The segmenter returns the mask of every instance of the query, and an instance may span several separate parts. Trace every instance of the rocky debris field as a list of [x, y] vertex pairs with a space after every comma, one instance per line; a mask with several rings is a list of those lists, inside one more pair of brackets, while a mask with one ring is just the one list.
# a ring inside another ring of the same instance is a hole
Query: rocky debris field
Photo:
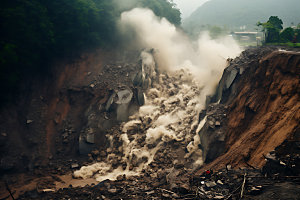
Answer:
[[[298, 126], [294, 126], [298, 119], [296, 113], [288, 121], [293, 129], [283, 137], [278, 147], [261, 154], [262, 158], [249, 162], [264, 138], [256, 141], [258, 133], [263, 136], [264, 131], [255, 126], [249, 130], [258, 130], [252, 139], [247, 140], [247, 144], [253, 143], [249, 150], [243, 141], [237, 148], [245, 147], [243, 152], [236, 151], [229, 151], [233, 140], [239, 142], [240, 136], [247, 127], [238, 125], [239, 121], [249, 125], [252, 119], [256, 119], [253, 124], [263, 123], [267, 126], [275, 126], [280, 113], [276, 113], [277, 118], [261, 121], [255, 118], [256, 112], [271, 109], [277, 97], [285, 103], [278, 111], [287, 111], [291, 108], [284, 102], [294, 102], [294, 90], [299, 91], [292, 81], [291, 86], [288, 90], [289, 82], [285, 81], [287, 86], [277, 87], [277, 78], [294, 80], [297, 75], [297, 56], [293, 54], [278, 53], [277, 62], [289, 65], [292, 71], [296, 69], [295, 73], [290, 73], [288, 69], [274, 63], [274, 69], [269, 64], [275, 59], [271, 57], [261, 60], [277, 49], [271, 48], [259, 48], [245, 50], [241, 56], [233, 60], [228, 60], [229, 67], [224, 72], [215, 96], [208, 97], [206, 103], [206, 109], [199, 112], [202, 108], [196, 107], [198, 103], [197, 96], [201, 91], [185, 71], [180, 71], [171, 76], [163, 73], [157, 76], [158, 85], [148, 91], [145, 100], [145, 109], [138, 114], [129, 118], [129, 122], [118, 126], [113, 126], [106, 130], [108, 143], [106, 148], [94, 148], [87, 157], [63, 160], [50, 159], [52, 164], [45, 168], [35, 167], [33, 171], [39, 178], [34, 186], [18, 199], [242, 199], [298, 199], [300, 195], [299, 157], [299, 120]], [[148, 76], [132, 71], [136, 75], [127, 81], [129, 85], [143, 89], [154, 86], [153, 77]], [[114, 93], [108, 93], [105, 101], [101, 103], [104, 112], [103, 119], [107, 120], [117, 114], [118, 109], [106, 110], [110, 97], [114, 96], [112, 108], [118, 106], [119, 99], [115, 98]], [[98, 180], [83, 187], [74, 187], [57, 174], [65, 174], [71, 171], [78, 181], [84, 183], [89, 179]], [[265, 81], [264, 74], [278, 75], [274, 79], [267, 76], [267, 83], [263, 88], [267, 90], [272, 81], [276, 82], [270, 89], [271, 93], [268, 99], [269, 92], [258, 90]], [[10, 199], [8, 189], [11, 188], [12, 196], [17, 195], [12, 185], [19, 181], [8, 178], [7, 190], [5, 198]], [[85, 111], [87, 118], [87, 124], [92, 124], [97, 120], [87, 107]], [[272, 100], [268, 108], [255, 107], [266, 99]], [[56, 188], [57, 183], [65, 183], [65, 188]], [[118, 71], [119, 65], [107, 70]], [[65, 132], [72, 135], [72, 127]], [[97, 84], [93, 84], [90, 88], [97, 88]], [[270, 116], [261, 112], [259, 116]], [[90, 167], [85, 171], [82, 166]], [[289, 77], [281, 76], [288, 73]], [[158, 132], [167, 134], [154, 134]], [[201, 168], [202, 162], [206, 162]], [[270, 145], [265, 148], [271, 149]], [[259, 102], [253, 101], [257, 98]]]
[[[70, 187], [53, 192], [49, 190], [40, 191], [34, 190], [23, 195], [18, 199], [187, 199], [256, 199], [298, 199], [300, 192], [300, 176], [290, 173], [291, 168], [286, 165], [279, 166], [273, 162], [275, 160], [279, 162], [278, 158], [273, 157], [272, 162], [268, 159], [267, 169], [261, 170], [247, 168], [235, 170], [229, 165], [219, 171], [207, 170], [200, 175], [189, 174], [181, 164], [174, 165], [172, 170], [165, 173], [155, 173], [147, 172], [142, 176], [132, 176], [127, 178], [126, 176], [119, 176], [116, 181], [105, 180], [95, 185], [78, 188], [74, 188]], [[292, 160], [299, 162], [299, 154], [294, 156], [288, 155]], [[174, 185], [175, 178], [177, 184]]]
[[[286, 141], [282, 146], [278, 148], [273, 152], [266, 156], [267, 163], [264, 168], [259, 170], [251, 168], [234, 169], [229, 165], [224, 169], [216, 171], [208, 169], [199, 175], [192, 174], [185, 168], [183, 164], [178, 163], [174, 165], [171, 170], [160, 170], [157, 172], [150, 170], [144, 172], [142, 176], [133, 176], [129, 177], [123, 176], [118, 176], [116, 181], [104, 180], [96, 185], [88, 186], [81, 188], [74, 188], [70, 187], [53, 192], [45, 190], [43, 191], [34, 190], [23, 195], [18, 199], [187, 199], [277, 199], [298, 199], [300, 192], [300, 178], [299, 174], [300, 150], [298, 142], [290, 141]], [[164, 164], [158, 162], [159, 167]], [[149, 166], [155, 168], [155, 164]]]

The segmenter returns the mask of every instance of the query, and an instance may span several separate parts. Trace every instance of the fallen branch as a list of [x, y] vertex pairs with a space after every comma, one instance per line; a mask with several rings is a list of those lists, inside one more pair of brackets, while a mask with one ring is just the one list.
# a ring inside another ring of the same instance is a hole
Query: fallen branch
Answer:
[[244, 176], [243, 184], [242, 185], [241, 192], [240, 199], [242, 199], [244, 191], [246, 181], [246, 177], [247, 173], [245, 173]]
[[13, 200], [15, 200], [15, 199], [11, 191], [7, 182], [6, 180], [5, 183], [6, 188]]

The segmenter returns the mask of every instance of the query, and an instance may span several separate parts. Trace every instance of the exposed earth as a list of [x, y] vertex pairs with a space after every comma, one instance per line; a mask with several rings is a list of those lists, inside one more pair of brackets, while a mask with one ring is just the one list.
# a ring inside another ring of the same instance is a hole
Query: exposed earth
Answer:
[[[234, 60], [228, 59], [228, 66], [225, 70], [214, 95], [206, 98], [206, 104], [204, 109], [198, 106], [197, 96], [201, 94], [201, 89], [185, 70], [169, 74], [158, 70], [153, 62], [147, 58], [156, 52], [146, 49], [144, 55], [136, 51], [117, 54], [105, 53], [101, 51], [84, 56], [74, 63], [59, 64], [52, 78], [29, 88], [25, 88], [18, 104], [8, 107], [1, 111], [0, 124], [1, 172], [0, 199], [172, 199], [300, 199], [300, 132], [299, 128], [300, 60], [300, 52], [281, 50], [275, 47], [261, 47], [246, 50]], [[94, 166], [92, 174], [83, 170], [82, 166]], [[162, 131], [159, 135], [153, 134]], [[169, 124], [164, 123], [171, 120]]]

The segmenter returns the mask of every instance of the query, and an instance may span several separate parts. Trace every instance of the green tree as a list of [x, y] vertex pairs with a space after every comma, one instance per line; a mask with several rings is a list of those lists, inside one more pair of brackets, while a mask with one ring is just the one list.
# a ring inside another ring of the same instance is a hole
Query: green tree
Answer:
[[[60, 58], [72, 58], [77, 56], [82, 52], [96, 48], [114, 48], [121, 43], [121, 38], [118, 34], [117, 24], [120, 16], [124, 9], [118, 8], [113, 0], [1, 0], [0, 17], [0, 102], [14, 99], [9, 98], [13, 92], [17, 90], [22, 79], [30, 79], [33, 77], [41, 77], [48, 76], [51, 69], [51, 61]], [[147, 7], [153, 10], [155, 14], [161, 17], [165, 17], [173, 24], [180, 25], [181, 20], [179, 10], [174, 8], [174, 4], [166, 0], [129, 0], [133, 3], [126, 7], [126, 11], [136, 7]], [[119, 4], [121, 0], [116, 0]]]
[[176, 8], [175, 9], [175, 4], [166, 0], [143, 0], [141, 4], [142, 7], [146, 7], [152, 9], [155, 14], [156, 15], [160, 17], [165, 17], [168, 21], [177, 26], [181, 25], [181, 15], [180, 11]]
[[271, 16], [268, 21], [264, 23], [259, 22], [258, 21], [257, 26], [262, 26], [262, 29], [265, 34], [265, 41], [266, 43], [279, 42], [280, 36], [279, 38], [280, 32], [283, 29], [282, 24], [283, 24], [282, 20], [277, 17], [279, 16]]
[[280, 42], [292, 42], [294, 38], [295, 34], [295, 32], [293, 28], [289, 27], [285, 29], [280, 33]]

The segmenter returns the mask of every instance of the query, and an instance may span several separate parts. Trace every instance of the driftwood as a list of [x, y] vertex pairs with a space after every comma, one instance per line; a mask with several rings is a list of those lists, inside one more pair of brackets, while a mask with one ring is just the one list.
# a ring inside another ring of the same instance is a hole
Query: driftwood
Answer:
[[243, 185], [242, 183], [241, 192], [240, 199], [242, 199], [244, 192], [245, 185], [246, 181], [246, 177], [247, 173], [245, 173], [244, 176]]

